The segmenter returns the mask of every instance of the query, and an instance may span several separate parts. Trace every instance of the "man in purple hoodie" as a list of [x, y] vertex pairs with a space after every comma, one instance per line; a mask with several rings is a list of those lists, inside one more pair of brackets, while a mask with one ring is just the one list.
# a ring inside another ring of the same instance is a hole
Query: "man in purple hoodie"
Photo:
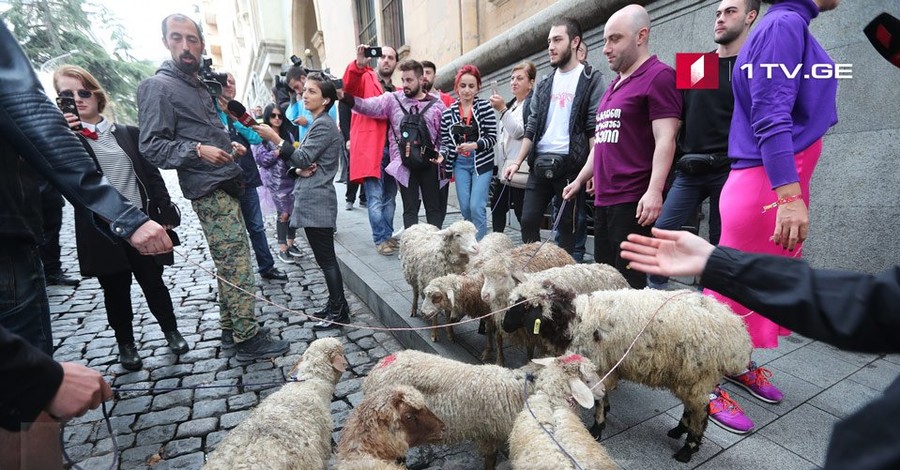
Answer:
[[[808, 230], [809, 183], [822, 149], [822, 136], [837, 122], [836, 101], [837, 81], [833, 78], [816, 78], [828, 75], [822, 71], [834, 71], [834, 63], [809, 31], [809, 22], [821, 12], [835, 8], [840, 0], [762, 0], [773, 5], [751, 33], [738, 55], [732, 78], [735, 104], [729, 136], [728, 154], [732, 161], [732, 170], [721, 193], [720, 206], [722, 229], [720, 245], [744, 251], [799, 258]], [[755, 348], [777, 348], [779, 335], [787, 335], [789, 331], [735, 302], [712, 291], [707, 291], [743, 317]], [[753, 396], [770, 403], [781, 402], [783, 393], [768, 381], [772, 373], [750, 362], [748, 371], [730, 380], [747, 389]]]

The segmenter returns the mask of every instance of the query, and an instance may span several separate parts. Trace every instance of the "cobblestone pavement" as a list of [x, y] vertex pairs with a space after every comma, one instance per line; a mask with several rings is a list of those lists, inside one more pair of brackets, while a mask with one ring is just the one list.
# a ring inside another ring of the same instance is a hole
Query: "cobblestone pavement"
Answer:
[[[203, 384], [237, 386], [232, 389], [214, 389], [119, 393], [109, 405], [112, 425], [120, 453], [119, 469], [200, 469], [206, 454], [251, 412], [252, 408], [279, 387], [248, 385], [253, 383], [282, 382], [311, 341], [326, 336], [342, 337], [349, 368], [337, 386], [332, 407], [336, 438], [348, 413], [362, 399], [361, 379], [376, 361], [402, 347], [389, 333], [357, 330], [314, 332], [301, 312], [315, 312], [327, 302], [327, 290], [323, 276], [304, 241], [297, 239], [307, 255], [291, 266], [277, 261], [275, 265], [289, 273], [289, 282], [257, 279], [261, 296], [291, 309], [290, 313], [258, 301], [257, 316], [272, 328], [272, 336], [291, 342], [290, 353], [277, 359], [247, 363], [236, 362], [233, 350], [220, 348], [215, 279], [175, 253], [176, 265], [167, 268], [164, 275], [173, 299], [180, 330], [191, 346], [191, 351], [179, 357], [170, 352], [136, 282], [132, 291], [135, 314], [135, 338], [145, 366], [138, 372], [127, 372], [117, 362], [117, 345], [106, 318], [102, 292], [96, 279], [84, 279], [78, 288], [50, 286], [48, 290], [51, 306], [56, 360], [81, 362], [103, 373], [114, 387], [143, 388], [188, 387]], [[113, 445], [99, 409], [69, 423], [65, 433], [65, 445], [70, 457], [84, 469], [106, 469], [111, 465]], [[213, 267], [200, 227], [188, 201], [181, 198], [174, 173], [164, 172], [167, 186], [183, 213], [183, 225], [177, 229], [183, 244], [176, 250], [210, 271]], [[410, 455], [410, 468], [471, 468], [474, 450], [459, 448], [427, 448]], [[79, 278], [72, 225], [72, 207], [67, 205], [62, 235], [63, 266], [69, 275]], [[347, 295], [355, 323], [381, 326], [368, 308], [348, 290]], [[266, 221], [275, 251], [273, 220]]]

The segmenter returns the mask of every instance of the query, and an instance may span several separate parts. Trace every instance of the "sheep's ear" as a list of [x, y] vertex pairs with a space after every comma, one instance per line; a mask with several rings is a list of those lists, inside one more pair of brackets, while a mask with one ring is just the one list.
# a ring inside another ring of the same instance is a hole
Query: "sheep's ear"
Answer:
[[451, 309], [455, 309], [455, 294], [453, 290], [448, 290], [446, 293]]
[[594, 405], [594, 395], [590, 388], [579, 378], [575, 377], [572, 377], [567, 380], [573, 397], [578, 404], [584, 408], [589, 409]]
[[330, 361], [333, 368], [337, 371], [343, 373], [347, 369], [348, 365], [347, 361], [342, 353], [337, 353], [331, 357]]
[[526, 278], [527, 277], [525, 273], [521, 271], [515, 271], [511, 273], [512, 278], [517, 285], [522, 283], [525, 282]]
[[548, 366], [553, 362], [555, 358], [553, 357], [547, 357], [543, 358], [536, 358], [532, 359], [532, 362], [539, 365], [544, 366]]

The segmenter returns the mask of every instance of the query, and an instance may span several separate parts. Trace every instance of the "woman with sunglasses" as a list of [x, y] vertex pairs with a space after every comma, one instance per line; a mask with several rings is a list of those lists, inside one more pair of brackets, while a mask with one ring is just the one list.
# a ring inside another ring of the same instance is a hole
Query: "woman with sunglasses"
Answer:
[[263, 132], [259, 134], [266, 140], [262, 144], [252, 145], [252, 151], [257, 164], [260, 168], [260, 172], [264, 185], [271, 195], [277, 211], [276, 220], [276, 232], [279, 249], [278, 259], [286, 263], [294, 263], [294, 258], [302, 257], [302, 253], [294, 242], [296, 229], [290, 226], [289, 220], [294, 204], [294, 179], [288, 173], [288, 167], [285, 162], [278, 158], [279, 150], [275, 144], [283, 140], [293, 145], [295, 141], [296, 129], [290, 121], [285, 119], [283, 110], [279, 108], [274, 104], [270, 104], [263, 110], [263, 123], [269, 126], [273, 132]]
[[493, 148], [497, 138], [497, 130], [495, 114], [489, 102], [476, 96], [481, 88], [481, 72], [473, 65], [463, 65], [457, 73], [455, 80], [455, 89], [459, 99], [443, 112], [441, 118], [441, 151], [444, 155], [446, 171], [455, 176], [459, 206], [464, 219], [472, 222], [477, 227], [477, 240], [483, 238], [487, 232], [486, 210], [490, 185], [493, 176], [494, 158]]
[[[81, 273], [84, 277], [96, 276], [102, 289], [108, 322], [114, 331], [119, 351], [119, 362], [127, 370], [136, 371], [142, 369], [142, 362], [135, 343], [131, 297], [132, 274], [143, 290], [149, 309], [158, 322], [170, 349], [177, 354], [187, 353], [189, 346], [177, 329], [176, 319], [169, 290], [162, 278], [163, 266], [173, 264], [173, 254], [150, 256], [142, 255], [127, 243], [112, 240], [96, 229], [97, 225], [108, 225], [88, 213], [76, 212], [75, 217], [76, 242]], [[179, 225], [180, 215], [177, 208], [172, 204], [164, 182], [157, 168], [147, 162], [138, 152], [139, 130], [135, 127], [115, 124], [101, 115], [108, 103], [108, 97], [94, 76], [80, 66], [64, 65], [54, 73], [54, 86], [59, 96], [74, 98], [79, 116], [66, 112], [65, 118], [73, 129], [80, 125], [84, 128], [77, 134], [86, 150], [96, 162], [98, 171], [128, 200], [169, 230]]]

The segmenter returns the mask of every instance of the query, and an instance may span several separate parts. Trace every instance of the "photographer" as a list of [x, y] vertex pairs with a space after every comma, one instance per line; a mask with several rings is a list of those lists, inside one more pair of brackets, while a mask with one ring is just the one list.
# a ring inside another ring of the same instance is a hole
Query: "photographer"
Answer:
[[[250, 257], [250, 250], [240, 209], [239, 199], [244, 191], [242, 171], [234, 159], [248, 151], [243, 145], [233, 142], [219, 120], [206, 84], [198, 76], [204, 43], [199, 26], [186, 15], [174, 14], [164, 18], [162, 25], [163, 41], [170, 50], [172, 59], [164, 62], [154, 76], [142, 81], [138, 89], [139, 120], [141, 124], [140, 151], [150, 162], [161, 168], [176, 169], [184, 196], [190, 200], [205, 234], [218, 276], [248, 292], [256, 292]], [[262, 331], [254, 315], [254, 302], [251, 296], [219, 280], [220, 316], [223, 346], [235, 344], [239, 362], [279, 356], [288, 350], [287, 342], [270, 340]]]

